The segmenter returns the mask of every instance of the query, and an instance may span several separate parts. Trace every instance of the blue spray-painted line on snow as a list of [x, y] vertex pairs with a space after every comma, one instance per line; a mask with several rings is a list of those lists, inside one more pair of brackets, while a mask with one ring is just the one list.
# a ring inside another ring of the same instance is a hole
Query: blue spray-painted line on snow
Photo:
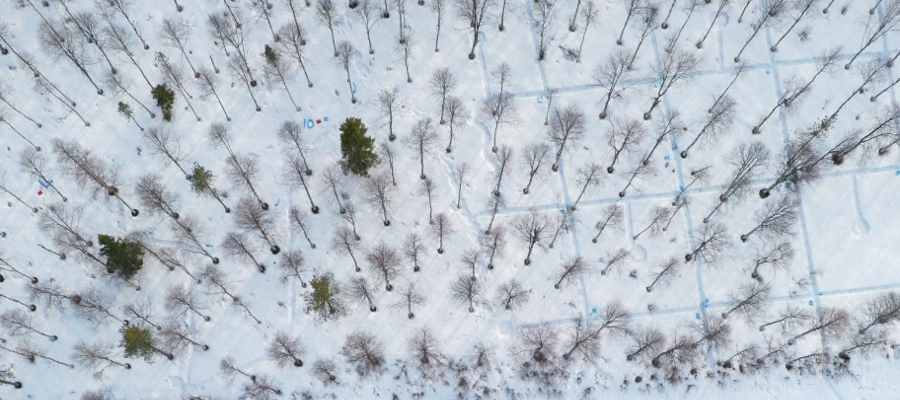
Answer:
[[52, 179], [45, 183], [42, 179], [41, 180], [39, 177], [38, 182], [43, 188], [48, 189], [53, 182], [53, 180]]
[[[817, 274], [813, 263], [805, 214], [803, 204], [802, 187], [797, 193], [798, 211], [804, 249], [806, 256], [807, 267], [812, 291], [812, 301], [815, 308], [818, 320], [822, 321], [822, 308], [819, 296], [820, 291], [818, 283]], [[769, 52], [769, 59], [772, 66], [772, 74], [776, 91], [776, 95], [780, 99], [784, 94], [780, 84], [778, 69], [773, 52]], [[780, 107], [779, 113], [779, 117], [782, 127], [784, 142], [784, 151], [788, 151], [790, 140], [790, 134], [787, 122], [787, 116], [783, 107]], [[841, 399], [842, 397], [833, 384], [831, 379], [826, 376], [824, 378], [828, 385], [830, 390], [837, 398]], [[771, 28], [767, 26], [765, 34], [768, 47], [772, 47], [771, 34]], [[821, 344], [825, 349], [825, 335], [820, 331]]]
[[[706, 310], [706, 306], [708, 299], [705, 293], [702, 276], [703, 260], [696, 256], [693, 261], [695, 269], [699, 301], [700, 313], [702, 317], [702, 323], [705, 330], [709, 330], [708, 316]], [[695, 237], [691, 220], [690, 206], [689, 203], [682, 207], [687, 233], [692, 252], [695, 248]], [[681, 158], [673, 155], [672, 158], [675, 165], [676, 175], [679, 187], [684, 187], [683, 173], [681, 162]], [[706, 349], [707, 361], [707, 366], [712, 373], [716, 374], [715, 361], [713, 356], [714, 350], [711, 343], [707, 343]], [[651, 38], [652, 45], [659, 64], [662, 60], [659, 51], [656, 33], [654, 33]], [[664, 95], [662, 99], [663, 108], [669, 116], [672, 112], [671, 107], [667, 100], [667, 95]], [[677, 149], [677, 144], [672, 136], [670, 136], [671, 152]]]

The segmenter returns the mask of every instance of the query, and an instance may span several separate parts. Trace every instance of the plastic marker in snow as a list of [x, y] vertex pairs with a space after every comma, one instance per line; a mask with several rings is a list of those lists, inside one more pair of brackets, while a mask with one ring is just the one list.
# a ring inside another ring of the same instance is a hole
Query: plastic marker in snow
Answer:
[[41, 191], [40, 189], [37, 193], [38, 195], [42, 195], [43, 193], [42, 189]]

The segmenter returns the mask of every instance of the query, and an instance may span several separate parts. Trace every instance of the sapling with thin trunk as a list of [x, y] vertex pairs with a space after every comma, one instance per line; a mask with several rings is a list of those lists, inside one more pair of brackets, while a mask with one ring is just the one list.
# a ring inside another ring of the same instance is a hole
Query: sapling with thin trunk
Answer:
[[551, 169], [555, 172], [558, 171], [562, 158], [563, 152], [567, 149], [566, 145], [570, 149], [578, 144], [584, 136], [587, 131], [584, 113], [581, 109], [574, 105], [570, 105], [563, 108], [555, 108], [552, 114], [549, 135], [549, 141], [555, 145], [557, 149]]
[[384, 285], [387, 291], [393, 291], [392, 281], [399, 276], [401, 272], [399, 267], [401, 262], [401, 258], [397, 251], [383, 242], [379, 242], [379, 244], [374, 247], [372, 251], [368, 252], [365, 257], [374, 275], [377, 282]]
[[514, 236], [521, 242], [529, 248], [523, 265], [528, 265], [532, 262], [530, 258], [534, 248], [538, 244], [549, 236], [550, 218], [533, 208], [527, 212], [516, 216], [512, 224], [514, 231]]
[[222, 244], [223, 249], [227, 251], [230, 255], [237, 256], [248, 259], [254, 263], [254, 264], [261, 273], [265, 273], [266, 268], [253, 254], [255, 245], [248, 240], [245, 235], [234, 232], [228, 232], [225, 237]]

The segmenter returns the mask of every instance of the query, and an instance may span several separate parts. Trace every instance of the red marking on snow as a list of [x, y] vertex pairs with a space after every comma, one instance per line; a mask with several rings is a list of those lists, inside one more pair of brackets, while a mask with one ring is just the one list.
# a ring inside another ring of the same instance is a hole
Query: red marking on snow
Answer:
[[669, 164], [670, 163], [666, 162], [665, 167], [666, 168], [668, 168]]
[[316, 122], [316, 124], [320, 124], [322, 122], [321, 119], [317, 119]]
[[39, 195], [42, 195], [43, 194], [42, 190], [40, 190], [36, 193]]

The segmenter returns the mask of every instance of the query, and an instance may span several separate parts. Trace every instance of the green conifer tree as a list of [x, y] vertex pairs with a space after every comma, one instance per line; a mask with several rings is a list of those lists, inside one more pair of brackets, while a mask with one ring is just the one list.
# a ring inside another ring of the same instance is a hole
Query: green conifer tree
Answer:
[[101, 245], [100, 254], [107, 257], [106, 264], [109, 273], [117, 273], [127, 280], [131, 279], [141, 268], [143, 264], [142, 258], [144, 253], [139, 243], [126, 239], [116, 238], [111, 236], [100, 234], [98, 240]]
[[340, 127], [341, 134], [340, 138], [341, 142], [342, 159], [341, 164], [345, 172], [349, 171], [360, 176], [368, 176], [368, 169], [373, 166], [377, 165], [379, 159], [374, 150], [374, 139], [366, 136], [367, 128], [358, 118], [348, 117], [344, 123]]
[[157, 101], [157, 104], [162, 111], [164, 120], [171, 121], [173, 108], [175, 99], [175, 93], [164, 84], [160, 84], [153, 88], [151, 93], [153, 98]]
[[214, 178], [214, 174], [202, 166], [195, 162], [192, 169], [191, 174], [186, 177], [191, 184], [192, 191], [200, 195], [204, 195], [214, 197], [225, 209], [226, 213], [230, 213], [230, 208], [226, 206], [216, 190], [212, 185]]
[[264, 54], [267, 64], [274, 67], [278, 61], [278, 55], [269, 45], [265, 45]]
[[313, 290], [302, 295], [306, 302], [308, 311], [314, 312], [321, 320], [336, 319], [344, 315], [346, 311], [339, 283], [334, 279], [334, 275], [331, 272], [315, 276], [309, 283]]
[[149, 328], [136, 325], [129, 325], [121, 329], [122, 337], [119, 345], [123, 348], [125, 358], [143, 358], [147, 363], [152, 363], [156, 353], [164, 355], [170, 360], [174, 358], [173, 355], [162, 350], [157, 347], [157, 342]]

